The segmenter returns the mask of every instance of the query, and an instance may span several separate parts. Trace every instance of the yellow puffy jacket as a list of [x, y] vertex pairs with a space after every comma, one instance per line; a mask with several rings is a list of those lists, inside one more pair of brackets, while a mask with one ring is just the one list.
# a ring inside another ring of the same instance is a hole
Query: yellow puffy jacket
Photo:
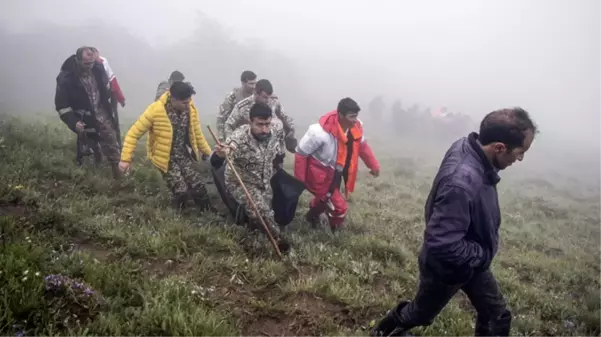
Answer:
[[[136, 145], [138, 140], [148, 131], [147, 151], [148, 157], [155, 166], [164, 172], [167, 172], [169, 165], [170, 153], [172, 145], [173, 133], [172, 125], [166, 111], [165, 106], [169, 98], [169, 92], [166, 92], [156, 101], [150, 105], [128, 131], [125, 137], [121, 154], [121, 161], [126, 162], [131, 162]], [[211, 149], [206, 140], [201, 130], [198, 116], [198, 112], [193, 102], [191, 102], [189, 111], [190, 115], [190, 143], [196, 156], [198, 157], [198, 151], [207, 155], [211, 155]]]

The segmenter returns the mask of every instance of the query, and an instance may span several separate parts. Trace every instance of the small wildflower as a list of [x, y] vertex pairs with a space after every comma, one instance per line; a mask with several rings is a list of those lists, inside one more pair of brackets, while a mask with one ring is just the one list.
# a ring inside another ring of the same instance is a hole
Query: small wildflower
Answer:
[[28, 277], [27, 279], [27, 276], [23, 277], [22, 280], [23, 282], [27, 281]]
[[40, 272], [36, 272], [35, 275], [37, 277], [39, 277], [41, 275]]
[[23, 273], [23, 275], [27, 275], [29, 272], [29, 270], [25, 270]]
[[197, 291], [196, 290], [192, 290], [191, 293], [193, 295], [197, 294]]

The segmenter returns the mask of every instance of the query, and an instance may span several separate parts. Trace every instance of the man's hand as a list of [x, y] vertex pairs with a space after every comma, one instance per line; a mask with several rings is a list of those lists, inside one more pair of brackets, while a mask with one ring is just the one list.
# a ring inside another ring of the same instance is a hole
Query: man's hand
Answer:
[[131, 163], [122, 161], [119, 163], [119, 167], [120, 171], [125, 173], [125, 172], [129, 171], [131, 167]]
[[203, 154], [202, 153], [201, 159], [202, 161], [206, 161], [210, 156], [211, 155]]
[[123, 107], [125, 107], [125, 101], [124, 101], [119, 104]]
[[229, 146], [220, 144], [217, 144], [215, 147], [215, 154], [220, 158], [224, 158], [230, 153], [231, 149]]
[[77, 133], [81, 133], [83, 132], [85, 128], [85, 124], [81, 121], [78, 121], [75, 126], [75, 129]]
[[379, 169], [375, 170], [371, 170], [370, 173], [372, 176], [377, 177], [378, 177], [380, 173]]

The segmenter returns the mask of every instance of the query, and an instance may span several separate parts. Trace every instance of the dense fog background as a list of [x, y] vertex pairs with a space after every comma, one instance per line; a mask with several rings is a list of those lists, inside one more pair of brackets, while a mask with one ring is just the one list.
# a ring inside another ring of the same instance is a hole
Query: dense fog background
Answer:
[[[5, 3], [1, 14], [0, 37], [3, 47], [0, 51], [0, 109], [4, 112], [26, 115], [35, 112], [54, 113], [53, 100], [56, 76], [63, 61], [81, 45], [93, 45], [110, 61], [127, 99], [127, 107], [121, 111], [123, 121], [135, 119], [152, 100], [158, 83], [176, 69], [182, 71], [198, 90], [195, 100], [201, 109], [201, 121], [212, 125], [218, 105], [227, 92], [239, 84], [240, 73], [248, 68], [271, 81], [285, 108], [301, 126], [299, 133], [318, 116], [334, 108], [340, 98], [350, 96], [359, 101], [371, 132], [383, 127], [394, 136], [402, 132], [389, 123], [392, 103], [399, 98], [405, 108], [418, 103], [421, 109], [445, 106], [451, 111], [470, 115], [477, 124], [484, 114], [501, 107], [521, 106], [531, 113], [541, 131], [532, 151], [534, 156], [558, 160], [568, 169], [599, 172], [600, 86], [600, 2], [595, 0], [536, 0], [372, 1], [310, 0], [298, 2], [268, 0], [246, 1], [239, 0], [213, 1], [171, 0], [123, 1], [111, 0], [95, 3], [67, 0], [44, 1], [25, 0]], [[374, 121], [368, 108], [371, 100], [381, 95], [383, 104], [383, 121]]]

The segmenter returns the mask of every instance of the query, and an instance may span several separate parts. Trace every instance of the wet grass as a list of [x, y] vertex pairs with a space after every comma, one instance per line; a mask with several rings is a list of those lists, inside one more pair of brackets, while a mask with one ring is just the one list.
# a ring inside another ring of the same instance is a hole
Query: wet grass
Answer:
[[[90, 165], [80, 169], [74, 165], [73, 135], [60, 123], [31, 123], [3, 116], [0, 125], [0, 223], [2, 230], [0, 262], [0, 334], [69, 335], [365, 335], [371, 320], [378, 320], [396, 301], [413, 297], [417, 280], [416, 254], [421, 243], [423, 231], [423, 205], [436, 167], [413, 157], [398, 156], [382, 159], [382, 177], [373, 179], [362, 169], [356, 193], [352, 197], [346, 231], [333, 235], [325, 228], [314, 230], [301, 220], [309, 198], [304, 194], [296, 219], [288, 229], [296, 245], [284, 262], [279, 260], [264, 237], [233, 225], [219, 213], [177, 215], [167, 207], [169, 196], [159, 174], [146, 160], [142, 141], [136, 154], [135, 171], [121, 183], [111, 181], [109, 168]], [[505, 178], [500, 187], [503, 216], [501, 249], [492, 267], [515, 316], [512, 335], [600, 335], [599, 252], [599, 189], [577, 194], [541, 177], [535, 179]], [[81, 304], [66, 303], [57, 308], [56, 302], [48, 298], [44, 286], [44, 276], [58, 273], [84, 282], [104, 298], [104, 304], [81, 311]], [[473, 335], [473, 311], [463, 296], [457, 295], [430, 327], [414, 330], [423, 335]], [[207, 162], [198, 166], [210, 181]], [[209, 185], [212, 200], [220, 202], [216, 191]]]

